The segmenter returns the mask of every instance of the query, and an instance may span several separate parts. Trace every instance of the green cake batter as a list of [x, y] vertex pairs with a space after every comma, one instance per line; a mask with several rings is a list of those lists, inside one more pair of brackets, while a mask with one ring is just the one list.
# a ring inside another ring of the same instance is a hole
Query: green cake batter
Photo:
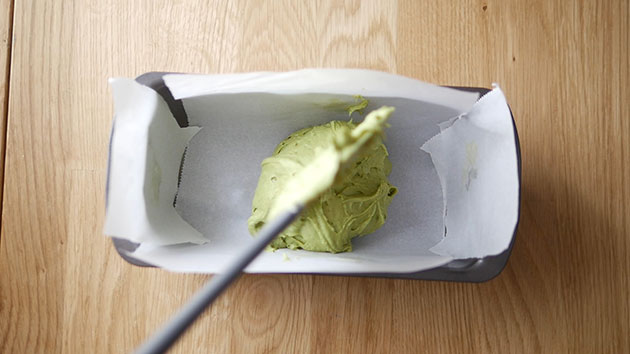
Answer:
[[[324, 191], [310, 202], [299, 218], [271, 243], [271, 249], [286, 248], [335, 253], [352, 251], [351, 238], [372, 233], [385, 223], [387, 216], [387, 208], [398, 190], [387, 181], [391, 168], [387, 150], [381, 138], [384, 121], [377, 121], [385, 114], [385, 122], [393, 110], [389, 106], [369, 114], [359, 128], [351, 122], [333, 121], [323, 125], [302, 129], [292, 134], [277, 146], [272, 156], [263, 161], [261, 174], [252, 205], [252, 214], [248, 220], [249, 231], [254, 235], [261, 229], [266, 221], [273, 217], [277, 210], [292, 199], [309, 201], [308, 193], [316, 193], [318, 185]], [[349, 158], [358, 149], [357, 141], [368, 141], [361, 146], [357, 157]], [[332, 177], [314, 178], [320, 171]], [[338, 170], [328, 173], [329, 166]], [[348, 160], [342, 171], [339, 167]]]

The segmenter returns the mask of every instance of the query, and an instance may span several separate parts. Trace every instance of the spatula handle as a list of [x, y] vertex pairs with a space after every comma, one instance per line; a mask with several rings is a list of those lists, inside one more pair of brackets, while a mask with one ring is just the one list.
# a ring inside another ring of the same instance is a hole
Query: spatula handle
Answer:
[[232, 262], [220, 273], [213, 276], [200, 291], [195, 294], [191, 300], [158, 331], [148, 340], [135, 351], [139, 354], [149, 354], [164, 353], [210, 304], [238, 277], [246, 266], [254, 260], [261, 251], [297, 217], [303, 208], [302, 206], [296, 206], [280, 215], [264, 226], [256, 236], [253, 243], [234, 258]]

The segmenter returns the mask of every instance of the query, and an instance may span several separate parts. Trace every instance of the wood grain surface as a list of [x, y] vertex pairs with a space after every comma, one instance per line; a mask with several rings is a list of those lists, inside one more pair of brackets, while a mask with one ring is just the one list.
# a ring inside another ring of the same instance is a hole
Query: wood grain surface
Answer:
[[[13, 6], [12, 0], [0, 0], [0, 186], [3, 186], [6, 128], [9, 86], [8, 85], [9, 75], [11, 44], [12, 14]], [[0, 188], [0, 201], [2, 198], [3, 188]], [[0, 213], [2, 208], [0, 204]]]
[[[243, 275], [172, 349], [176, 353], [407, 352], [471, 352], [630, 353], [630, 179], [629, 2], [625, 0], [593, 1], [535, 0], [442, 1], [438, 2], [390, 1], [131, 1], [98, 0], [38, 1], [15, 0], [12, 13], [10, 0], [0, 0], [0, 96], [9, 91], [4, 189], [0, 243], [0, 353], [38, 353], [129, 352], [185, 302], [209, 276], [177, 274], [125, 264], [102, 233], [105, 173], [112, 106], [107, 77], [132, 77], [148, 71], [216, 73], [261, 70], [287, 70], [308, 67], [356, 67], [382, 70], [440, 84], [487, 87], [493, 82], [500, 83], [510, 102], [521, 138], [523, 162], [521, 221], [513, 253], [505, 271], [491, 282], [474, 284], [302, 275]], [[12, 51], [9, 86], [4, 80], [8, 48]], [[7, 41], [11, 22], [14, 40]]]

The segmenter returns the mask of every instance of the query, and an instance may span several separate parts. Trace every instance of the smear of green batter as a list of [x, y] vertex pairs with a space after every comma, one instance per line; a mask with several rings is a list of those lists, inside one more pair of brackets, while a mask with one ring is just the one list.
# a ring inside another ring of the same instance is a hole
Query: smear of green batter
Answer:
[[343, 100], [336, 98], [331, 99], [324, 102], [317, 103], [315, 104], [319, 106], [325, 110], [333, 112], [347, 112], [348, 116], [352, 116], [354, 112], [358, 112], [359, 114], [363, 115], [365, 109], [369, 105], [369, 100], [361, 95], [353, 95], [354, 101], [347, 100]]
[[[351, 238], [372, 233], [385, 223], [387, 216], [387, 208], [398, 190], [386, 179], [392, 169], [387, 150], [380, 137], [372, 131], [370, 137], [370, 144], [362, 146], [358, 158], [354, 158], [340, 175], [332, 174], [335, 181], [323, 186], [326, 190], [307, 206], [299, 218], [271, 243], [271, 249], [285, 248], [337, 253], [352, 250]], [[292, 182], [295, 186], [296, 175], [304, 177], [304, 167], [316, 165], [318, 160], [325, 165], [326, 161], [333, 160], [344, 153], [339, 147], [356, 135], [364, 133], [369, 125], [363, 126], [363, 132], [350, 122], [333, 121], [324, 125], [302, 129], [292, 134], [277, 146], [272, 156], [262, 161], [262, 169], [252, 206], [252, 214], [248, 221], [249, 233], [256, 234], [274, 212], [275, 207], [286, 195], [287, 183]], [[289, 198], [299, 191], [287, 194]], [[394, 110], [390, 108], [387, 117]], [[330, 147], [334, 145], [338, 150]]]
[[363, 114], [364, 109], [368, 106], [369, 102], [369, 100], [360, 95], [356, 95], [352, 97], [354, 97], [357, 103], [348, 107], [347, 106], [348, 115], [351, 116], [354, 112], [358, 112], [361, 114]]

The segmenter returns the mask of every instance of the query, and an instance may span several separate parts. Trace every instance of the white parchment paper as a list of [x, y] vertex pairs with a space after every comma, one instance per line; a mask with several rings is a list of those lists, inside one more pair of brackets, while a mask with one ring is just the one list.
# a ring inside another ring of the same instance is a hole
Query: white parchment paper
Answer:
[[508, 247], [510, 239], [505, 237], [513, 232], [518, 216], [519, 185], [515, 142], [511, 120], [505, 118], [511, 116], [502, 91], [497, 87], [478, 101], [470, 111], [457, 118], [441, 133], [424, 144], [423, 149], [431, 154], [440, 179], [446, 201], [444, 212], [446, 236], [440, 243], [431, 249], [434, 253], [460, 258], [482, 257], [500, 253]]
[[139, 243], [147, 242], [157, 245], [165, 245], [184, 242], [202, 243], [206, 241], [199, 232], [183, 221], [173, 208], [173, 197], [177, 190], [177, 179], [181, 158], [188, 141], [200, 129], [195, 127], [180, 128], [170, 113], [166, 104], [156, 92], [129, 79], [114, 79], [110, 81], [112, 87], [115, 104], [115, 120], [111, 140], [108, 179], [107, 208], [104, 229], [105, 234], [122, 238]]
[[[127, 236], [125, 230], [132, 230], [147, 223], [151, 217], [136, 220], [108, 211], [105, 233], [142, 243], [132, 256], [149, 263], [174, 271], [197, 272], [217, 272], [241, 248], [251, 241], [246, 222], [260, 171], [260, 162], [272, 153], [275, 145], [295, 130], [337, 119], [349, 119], [343, 108], [354, 101], [352, 95], [360, 94], [370, 100], [369, 110], [388, 104], [396, 107], [386, 142], [394, 168], [389, 180], [400, 189], [390, 207], [388, 222], [375, 233], [354, 240], [354, 252], [336, 255], [303, 251], [283, 250], [263, 253], [247, 268], [248, 272], [411, 272], [438, 266], [455, 258], [468, 258], [499, 253], [509, 245], [518, 208], [518, 178], [516, 174], [516, 155], [510, 115], [502, 93], [498, 88], [476, 105], [477, 94], [449, 89], [390, 74], [363, 70], [311, 69], [284, 73], [256, 73], [221, 75], [168, 75], [164, 79], [176, 99], [182, 99], [191, 125], [203, 128], [189, 141], [176, 200], [176, 211], [187, 223], [169, 226], [168, 232], [178, 233], [170, 238], [163, 233], [153, 239], [149, 233], [141, 238]], [[133, 101], [135, 105], [153, 107], [142, 111], [154, 120], [174, 120], [159, 97], [151, 96], [141, 85], [125, 81], [125, 85], [113, 85], [116, 100]], [[119, 138], [118, 117], [131, 115], [117, 108], [111, 160], [125, 158], [113, 152], [124, 141], [125, 151], [142, 161], [143, 149], [134, 152], [133, 146], [144, 142]], [[122, 171], [112, 168], [110, 172], [109, 197], [110, 207], [122, 180], [133, 180], [137, 170]], [[500, 184], [505, 197], [498, 202], [484, 195]], [[162, 123], [162, 136], [187, 130]], [[147, 200], [127, 197], [123, 202], [142, 206]], [[140, 183], [158, 179], [151, 170], [145, 168], [146, 177]], [[181, 231], [191, 226], [204, 237], [202, 245], [197, 234]], [[147, 129], [145, 119], [137, 119], [137, 130]], [[494, 148], [501, 148], [501, 158], [497, 157]], [[170, 158], [177, 167], [182, 159]], [[481, 214], [477, 210], [493, 210]], [[498, 219], [504, 220], [491, 226]]]

